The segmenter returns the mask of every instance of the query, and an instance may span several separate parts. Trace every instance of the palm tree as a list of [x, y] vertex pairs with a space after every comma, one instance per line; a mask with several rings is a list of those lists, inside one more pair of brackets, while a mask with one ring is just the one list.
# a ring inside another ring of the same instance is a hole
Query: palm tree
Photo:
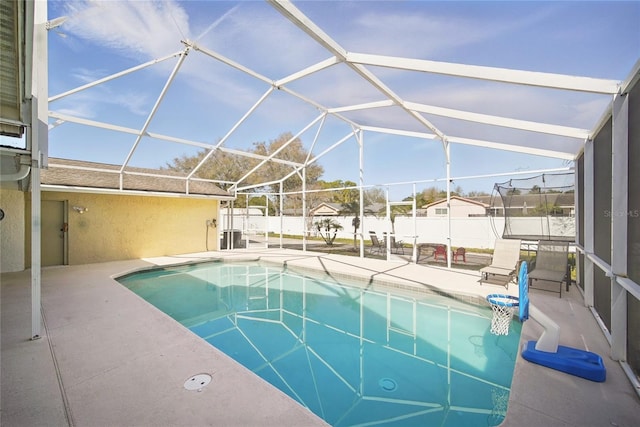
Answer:
[[[406, 215], [412, 211], [412, 207], [407, 205], [395, 205], [390, 207], [390, 220], [392, 229], [391, 231], [394, 236], [395, 234], [395, 220], [398, 215], [402, 216]], [[378, 212], [379, 215], [386, 215], [386, 206], [384, 209]]]
[[342, 225], [332, 219], [328, 218], [325, 218], [318, 221], [314, 224], [317, 230], [322, 237], [326, 244], [330, 246], [332, 245], [337, 235], [337, 232], [343, 228]]
[[[357, 248], [357, 234], [361, 224], [360, 215], [360, 207], [359, 202], [355, 201], [350, 202], [342, 203], [341, 208], [339, 214], [343, 216], [354, 216], [352, 221], [352, 225], [354, 228], [353, 234], [354, 248]], [[369, 209], [365, 208], [364, 210], [364, 214], [376, 214]]]

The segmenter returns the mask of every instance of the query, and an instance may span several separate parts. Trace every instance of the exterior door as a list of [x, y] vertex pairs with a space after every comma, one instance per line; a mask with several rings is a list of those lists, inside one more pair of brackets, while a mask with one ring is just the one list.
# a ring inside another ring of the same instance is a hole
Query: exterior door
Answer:
[[65, 216], [66, 210], [66, 201], [56, 201], [42, 200], [41, 231], [41, 262], [42, 266], [64, 265], [66, 260], [65, 252], [67, 232], [67, 221]]

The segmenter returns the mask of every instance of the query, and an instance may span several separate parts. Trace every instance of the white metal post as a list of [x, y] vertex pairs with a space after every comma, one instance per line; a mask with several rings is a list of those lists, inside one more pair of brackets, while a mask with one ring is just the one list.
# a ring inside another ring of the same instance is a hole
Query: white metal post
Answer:
[[[31, 339], [39, 339], [41, 335], [41, 232], [41, 199], [40, 176], [40, 152], [37, 148], [37, 142], [33, 144], [36, 151], [32, 153], [31, 180], [31, 276], [32, 330]], [[37, 140], [38, 136], [34, 131], [33, 140]]]
[[359, 179], [360, 191], [359, 196], [360, 218], [361, 221], [359, 230], [360, 250], [360, 257], [363, 258], [364, 256], [364, 240], [362, 231], [364, 226], [364, 197], [363, 193], [364, 179], [364, 133], [361, 129], [357, 134], [357, 140], [359, 147]]
[[308, 231], [307, 226], [306, 198], [306, 165], [302, 170], [302, 212], [303, 228], [302, 226], [303, 232], [303, 251], [307, 251], [307, 235]]
[[583, 279], [585, 305], [588, 307], [594, 307], [594, 263], [588, 255], [594, 254], [594, 198], [593, 194], [594, 188], [594, 145], [593, 140], [586, 140], [584, 151], [584, 186], [582, 194], [584, 197], [584, 244], [585, 253], [584, 260], [584, 281]]
[[265, 236], [265, 248], [268, 248], [269, 244], [268, 245], [269, 239], [269, 196], [265, 194], [265, 224], [264, 228]]
[[446, 161], [446, 170], [447, 180], [446, 184], [447, 202], [447, 225], [448, 229], [447, 236], [447, 252], [446, 256], [447, 262], [447, 267], [451, 269], [451, 201], [450, 188], [451, 178], [451, 172], [450, 168], [451, 164], [450, 159], [450, 143], [447, 141], [445, 141]]
[[417, 196], [416, 191], [416, 183], [413, 183], [412, 186], [413, 201], [412, 208], [413, 230], [413, 241], [412, 258], [411, 258], [413, 262], [417, 263], [417, 211], [416, 213], [417, 208], [417, 204], [416, 200]]
[[249, 194], [248, 192], [245, 196], [245, 211], [243, 228], [243, 232], [245, 239], [245, 250], [249, 250], [249, 226], [250, 226], [249, 222], [250, 218], [249, 213], [249, 205], [250, 199]]
[[390, 222], [391, 215], [391, 211], [389, 191], [389, 187], [387, 185], [386, 190], [386, 219], [385, 223], [387, 231], [385, 242], [386, 257], [387, 261], [391, 261], [391, 241], [390, 237], [391, 235], [391, 220]]
[[283, 247], [283, 229], [284, 223], [283, 225], [284, 220], [283, 211], [284, 206], [283, 195], [283, 182], [281, 181], [279, 185], [279, 195], [280, 201], [279, 205], [280, 215], [280, 229], [279, 244], [279, 248], [282, 249]]
[[31, 152], [31, 296], [32, 326], [31, 339], [37, 339], [41, 338], [41, 325], [42, 321], [41, 310], [41, 202], [40, 171], [46, 164], [46, 156], [48, 144], [48, 132], [47, 128], [48, 116], [48, 51], [46, 26], [47, 14], [47, 2], [34, 2], [33, 39], [33, 56], [29, 59], [32, 63], [31, 90], [27, 95], [31, 97], [31, 125], [30, 130], [27, 134]]

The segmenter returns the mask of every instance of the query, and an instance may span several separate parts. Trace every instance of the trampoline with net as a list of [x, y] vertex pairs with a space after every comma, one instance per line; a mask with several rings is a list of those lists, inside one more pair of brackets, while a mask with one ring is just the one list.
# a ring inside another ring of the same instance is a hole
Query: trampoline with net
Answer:
[[[494, 218], [504, 216], [504, 228], [501, 238], [510, 239], [567, 241], [571, 242], [575, 241], [575, 212], [574, 173], [559, 173], [557, 174], [543, 174], [528, 178], [514, 179], [501, 183], [495, 183], [491, 202], [491, 211]], [[496, 235], [500, 234], [496, 229]]]

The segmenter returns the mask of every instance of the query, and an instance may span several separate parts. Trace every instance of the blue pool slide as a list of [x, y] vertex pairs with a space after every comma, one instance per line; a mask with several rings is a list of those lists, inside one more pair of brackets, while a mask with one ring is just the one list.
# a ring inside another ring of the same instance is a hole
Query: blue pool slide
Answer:
[[520, 317], [521, 321], [525, 321], [530, 316], [544, 327], [545, 331], [538, 341], [528, 341], [523, 347], [522, 356], [525, 360], [566, 373], [597, 382], [604, 382], [606, 378], [606, 370], [602, 357], [595, 353], [584, 350], [558, 345], [559, 333], [559, 326], [528, 302], [528, 284], [527, 263], [523, 262], [519, 273]]
[[536, 341], [528, 341], [521, 354], [525, 360], [563, 372], [593, 381], [598, 382], [604, 382], [606, 378], [606, 371], [602, 357], [595, 353], [565, 346], [559, 345], [556, 352], [552, 353], [541, 351], [535, 349]]

